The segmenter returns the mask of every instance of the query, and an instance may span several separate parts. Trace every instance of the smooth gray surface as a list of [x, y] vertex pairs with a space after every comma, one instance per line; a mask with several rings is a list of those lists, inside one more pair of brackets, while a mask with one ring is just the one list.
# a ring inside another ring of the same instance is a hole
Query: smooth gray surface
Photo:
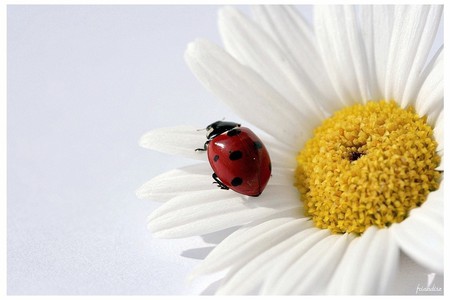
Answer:
[[159, 203], [136, 199], [134, 192], [141, 184], [161, 173], [194, 161], [150, 151], [137, 146], [140, 136], [150, 129], [184, 123], [204, 126], [214, 120], [234, 116], [199, 84], [185, 64], [183, 56], [187, 43], [198, 37], [204, 37], [220, 43], [216, 25], [218, 6], [8, 6], [8, 294], [183, 294], [200, 293], [203, 288], [185, 285], [185, 278], [198, 261], [180, 256], [187, 249], [207, 246], [198, 238], [186, 240], [154, 240], [146, 227], [146, 217]]

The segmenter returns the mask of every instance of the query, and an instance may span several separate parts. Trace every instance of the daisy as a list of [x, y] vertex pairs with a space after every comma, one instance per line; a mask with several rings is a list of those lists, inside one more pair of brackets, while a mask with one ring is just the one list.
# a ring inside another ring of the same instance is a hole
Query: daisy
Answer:
[[272, 176], [266, 189], [259, 197], [246, 197], [211, 185], [211, 170], [204, 153], [195, 152], [205, 141], [204, 132], [196, 131], [200, 126], [181, 126], [157, 129], [144, 135], [140, 142], [143, 147], [197, 159], [203, 162], [156, 176], [137, 191], [139, 197], [165, 201], [149, 217], [149, 227], [156, 237], [177, 238], [207, 234], [235, 226], [240, 227], [222, 241], [194, 271], [193, 276], [225, 271], [218, 294], [382, 294], [388, 291], [398, 269], [399, 257], [402, 252], [419, 264], [438, 274], [443, 274], [443, 60], [443, 46], [435, 53], [430, 53], [443, 10], [443, 6], [315, 6], [313, 28], [291, 7], [269, 6], [254, 8], [255, 21], [249, 19], [233, 8], [223, 8], [219, 14], [219, 27], [225, 49], [205, 40], [197, 40], [188, 45], [185, 55], [188, 65], [204, 86], [227, 104], [244, 120], [266, 134], [261, 136], [272, 158]]

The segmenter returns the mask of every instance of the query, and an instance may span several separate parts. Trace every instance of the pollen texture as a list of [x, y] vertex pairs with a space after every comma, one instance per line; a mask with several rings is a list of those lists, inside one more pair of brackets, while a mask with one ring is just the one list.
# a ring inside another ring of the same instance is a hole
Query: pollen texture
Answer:
[[296, 185], [300, 192], [306, 214], [311, 217], [317, 227], [330, 230], [335, 233], [342, 233], [346, 232], [361, 233], [374, 224], [381, 228], [404, 220], [411, 209], [420, 206], [426, 199], [429, 193], [439, 188], [440, 172], [435, 170], [440, 162], [440, 156], [436, 153], [437, 143], [433, 136], [433, 130], [426, 122], [426, 118], [418, 116], [413, 108], [402, 109], [393, 101], [372, 101], [365, 104], [360, 104], [344, 108], [326, 120], [315, 130], [314, 135], [306, 144], [303, 150], [297, 155]]

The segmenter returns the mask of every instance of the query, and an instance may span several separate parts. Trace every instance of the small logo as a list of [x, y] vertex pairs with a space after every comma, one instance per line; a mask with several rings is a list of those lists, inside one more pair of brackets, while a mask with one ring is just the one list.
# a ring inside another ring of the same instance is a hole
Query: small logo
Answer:
[[434, 282], [436, 274], [437, 273], [431, 273], [427, 274], [427, 285], [425, 286], [423, 286], [419, 283], [417, 286], [416, 290], [416, 294], [442, 294], [443, 292], [442, 287], [436, 285]]

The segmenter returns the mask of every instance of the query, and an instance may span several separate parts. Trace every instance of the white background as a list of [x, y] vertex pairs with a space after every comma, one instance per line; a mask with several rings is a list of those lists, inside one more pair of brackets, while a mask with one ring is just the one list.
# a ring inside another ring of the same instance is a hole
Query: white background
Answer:
[[[209, 294], [215, 289], [214, 278], [196, 281], [190, 285], [186, 282], [187, 275], [220, 239], [222, 235], [173, 240], [155, 240], [146, 228], [146, 216], [160, 204], [136, 199], [134, 192], [139, 186], [154, 176], [193, 161], [142, 149], [138, 145], [139, 137], [149, 129], [190, 123], [201, 128], [218, 119], [240, 120], [226, 107], [205, 90], [189, 71], [183, 59], [187, 43], [200, 36], [220, 44], [217, 26], [218, 6], [8, 6], [8, 83], [8, 146], [8, 199], [7, 214], [8, 294]], [[411, 264], [403, 257], [401, 282], [394, 292], [415, 294], [417, 283], [425, 284], [427, 271]], [[310, 18], [311, 7], [302, 7], [302, 11]], [[435, 282], [442, 287], [442, 277]], [[247, 13], [248, 7], [241, 7]]]

